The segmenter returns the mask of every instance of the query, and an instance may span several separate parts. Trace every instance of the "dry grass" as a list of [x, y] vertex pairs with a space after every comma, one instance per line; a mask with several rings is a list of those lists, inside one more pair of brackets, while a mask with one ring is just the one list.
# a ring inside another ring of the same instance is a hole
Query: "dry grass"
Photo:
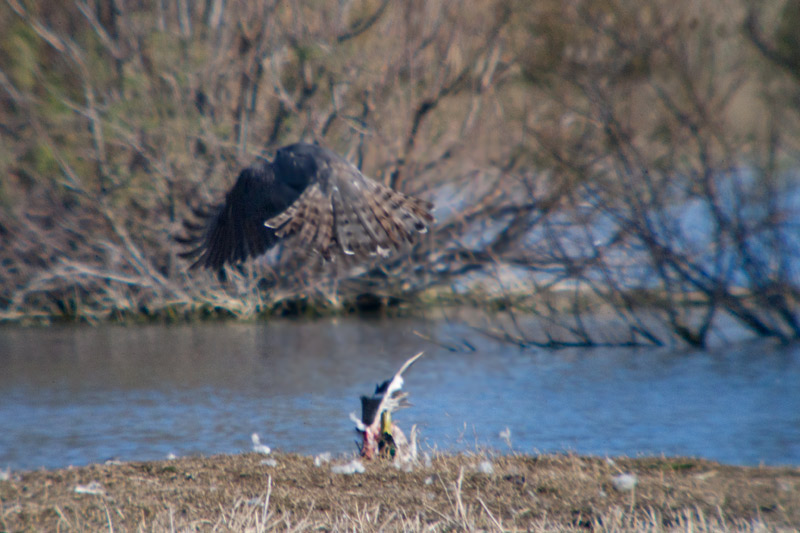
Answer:
[[[732, 467], [702, 460], [666, 458], [608, 459], [563, 455], [531, 456], [441, 455], [406, 472], [384, 462], [368, 462], [365, 474], [333, 475], [328, 464], [316, 468], [311, 458], [288, 454], [273, 454], [274, 466], [263, 463], [263, 455], [248, 454], [113, 465], [97, 465], [53, 471], [13, 473], [8, 481], [0, 481], [0, 529], [10, 531], [275, 531], [338, 530], [425, 531], [455, 530], [514, 531], [790, 531], [800, 527], [800, 468]], [[623, 472], [635, 475], [638, 482], [631, 491], [615, 491], [613, 478]], [[489, 460], [492, 469], [479, 466]]]

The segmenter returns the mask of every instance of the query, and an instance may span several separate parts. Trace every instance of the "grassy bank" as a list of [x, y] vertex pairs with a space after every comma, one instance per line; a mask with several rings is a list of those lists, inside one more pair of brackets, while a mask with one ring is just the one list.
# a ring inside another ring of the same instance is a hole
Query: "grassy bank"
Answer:
[[[601, 458], [560, 455], [531, 456], [437, 455], [405, 472], [386, 462], [366, 462], [366, 472], [352, 475], [332, 473], [330, 464], [314, 465], [314, 458], [279, 453], [268, 456], [253, 454], [189, 458], [154, 462], [95, 465], [51, 471], [13, 472], [0, 485], [0, 531], [137, 531], [422, 530], [637, 531], [735, 531], [796, 530], [800, 525], [800, 467], [737, 467], [701, 460], [681, 458]], [[636, 476], [634, 488], [620, 486], [621, 474]]]

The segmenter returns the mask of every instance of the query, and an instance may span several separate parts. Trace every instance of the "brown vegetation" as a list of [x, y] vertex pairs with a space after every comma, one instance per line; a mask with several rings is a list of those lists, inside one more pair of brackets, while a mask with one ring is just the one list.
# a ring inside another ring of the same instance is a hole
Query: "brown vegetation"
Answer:
[[[628, 343], [665, 343], [672, 336], [700, 346], [722, 313], [756, 334], [786, 339], [799, 337], [797, 210], [800, 137], [797, 12], [792, 1], [769, 0], [757, 12], [744, 0], [718, 2], [498, 0], [477, 4], [455, 0], [351, 0], [347, 2], [80, 0], [61, 5], [35, 0], [5, 0], [0, 3], [0, 320], [61, 317], [91, 320], [137, 316], [254, 315], [318, 305], [345, 305], [368, 293], [373, 301], [404, 300], [434, 287], [461, 286], [477, 274], [497, 278], [491, 295], [509, 309], [520, 290], [537, 293], [534, 303], [523, 309], [559, 326], [548, 336], [508, 330], [509, 338], [524, 345], [594, 344], [596, 337], [583, 320], [601, 307], [614, 313]], [[327, 275], [290, 276], [278, 256], [232, 273], [230, 284], [220, 286], [209, 276], [188, 274], [171, 239], [190, 206], [215, 198], [232, 183], [238, 168], [263, 152], [300, 139], [318, 141], [349, 157], [370, 177], [437, 203], [438, 225], [430, 239], [409, 253], [338, 284]], [[642, 321], [641, 306], [669, 328], [667, 336]]]
[[[418, 465], [410, 471], [397, 470], [388, 462], [367, 462], [365, 473], [349, 475], [332, 473], [329, 465], [314, 466], [311, 458], [284, 454], [270, 455], [266, 465], [263, 455], [251, 454], [74, 468], [52, 471], [13, 473], [10, 480], [0, 482], [0, 531], [211, 531], [336, 530], [429, 531], [433, 530], [530, 531], [788, 531], [800, 527], [800, 472], [797, 468], [735, 467], [701, 460], [672, 458], [608, 459], [571, 456], [490, 456], [478, 455], [436, 456], [428, 466]], [[634, 475], [637, 482], [631, 489], [614, 482], [622, 474]]]

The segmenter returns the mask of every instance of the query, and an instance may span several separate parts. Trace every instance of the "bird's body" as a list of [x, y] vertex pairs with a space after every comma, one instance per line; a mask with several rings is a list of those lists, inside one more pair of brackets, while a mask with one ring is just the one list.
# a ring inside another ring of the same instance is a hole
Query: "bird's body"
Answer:
[[[363, 439], [360, 450], [363, 457], [372, 458], [386, 448], [392, 456], [400, 448], [407, 446], [408, 442], [404, 435], [392, 420], [391, 415], [397, 410], [408, 406], [407, 393], [401, 390], [404, 383], [403, 374], [414, 362], [422, 356], [424, 352], [420, 352], [406, 361], [394, 376], [377, 386], [372, 396], [361, 396], [362, 414], [360, 420], [353, 412], [350, 416]], [[400, 450], [404, 453], [408, 450]]]
[[294, 246], [319, 254], [327, 260], [342, 255], [361, 259], [371, 256], [383, 256], [412, 242], [417, 233], [424, 233], [433, 220], [430, 203], [405, 195], [367, 178], [354, 166], [331, 150], [315, 145], [299, 143], [279, 148], [272, 163], [264, 160], [241, 171], [235, 184], [227, 194], [223, 203], [207, 211], [195, 211], [201, 223], [184, 222], [190, 236], [178, 239], [191, 248], [181, 256], [194, 260], [192, 267], [204, 267], [222, 274], [225, 264], [236, 264], [264, 253], [280, 241], [294, 239]]

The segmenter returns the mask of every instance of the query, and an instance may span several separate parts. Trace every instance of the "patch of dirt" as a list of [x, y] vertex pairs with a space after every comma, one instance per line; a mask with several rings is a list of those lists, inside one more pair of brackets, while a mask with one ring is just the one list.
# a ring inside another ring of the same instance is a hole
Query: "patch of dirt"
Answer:
[[[98, 465], [50, 471], [12, 472], [8, 480], [0, 481], [0, 531], [86, 531], [189, 530], [354, 529], [423, 530], [431, 526], [444, 529], [578, 529], [645, 524], [684, 528], [688, 519], [724, 524], [758, 524], [780, 529], [800, 528], [800, 467], [735, 467], [702, 460], [677, 458], [601, 458], [566, 455], [469, 455], [438, 456], [405, 472], [386, 461], [365, 462], [366, 472], [349, 475], [331, 473], [331, 464], [348, 462], [351, 457], [315, 467], [313, 458], [276, 452], [268, 456], [251, 453], [147, 462]], [[615, 477], [625, 473], [636, 476], [633, 490], [615, 490]]]

